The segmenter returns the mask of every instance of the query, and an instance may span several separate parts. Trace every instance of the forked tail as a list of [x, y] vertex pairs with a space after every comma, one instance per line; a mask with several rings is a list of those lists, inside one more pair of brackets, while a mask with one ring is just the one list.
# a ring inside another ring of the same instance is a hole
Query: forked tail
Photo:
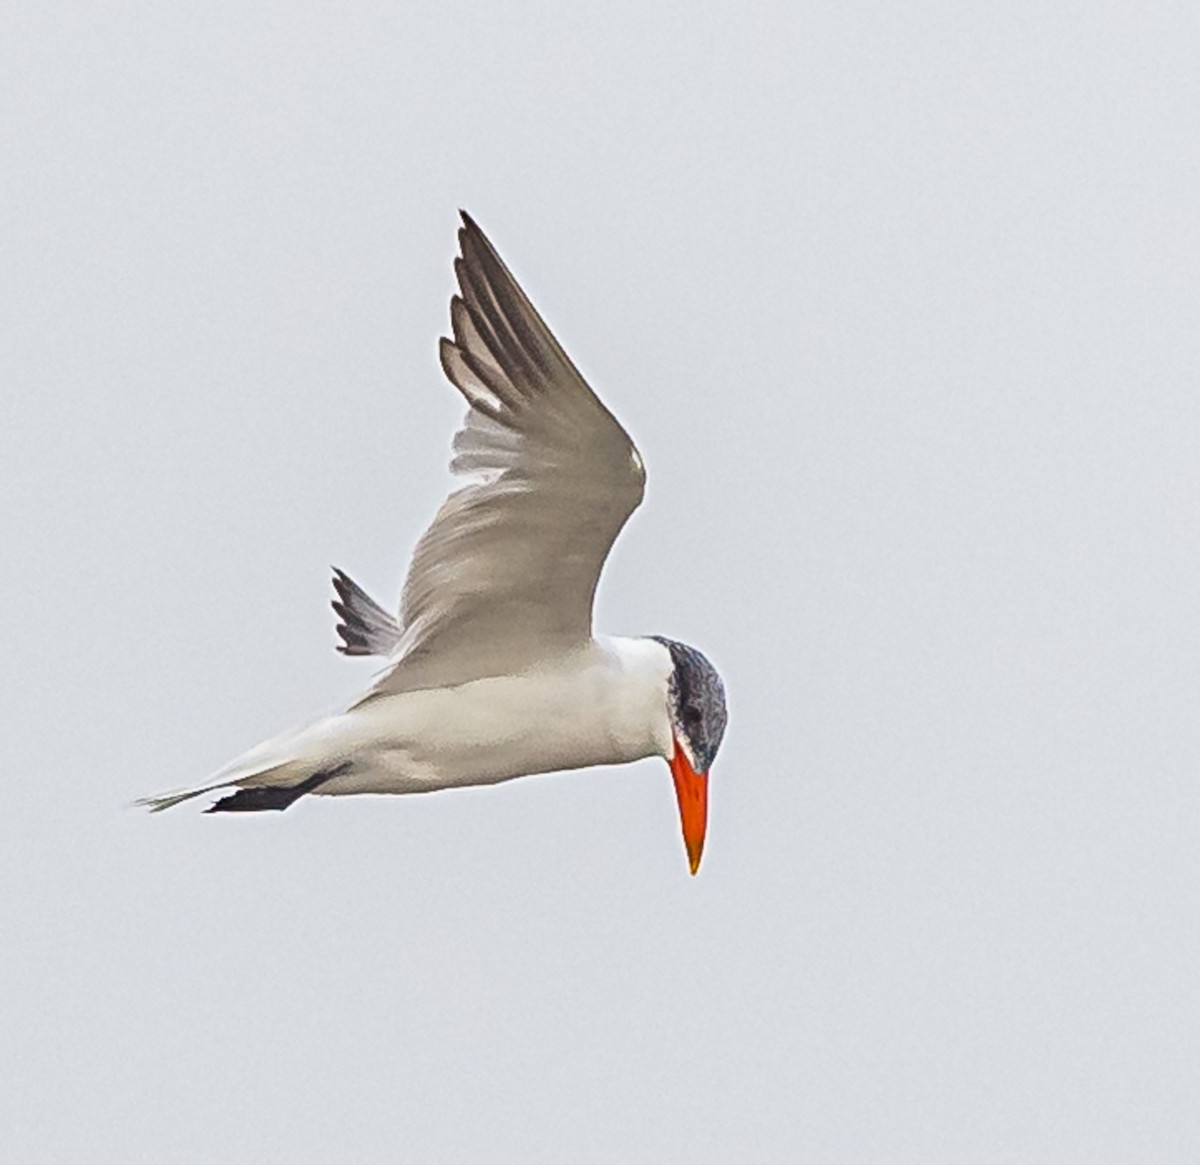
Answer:
[[149, 808], [151, 812], [160, 812], [196, 797], [223, 789], [237, 790], [214, 803], [206, 812], [238, 812], [285, 809], [301, 797], [318, 789], [329, 781], [352, 768], [352, 761], [333, 758], [276, 760], [252, 759], [259, 750], [254, 750], [202, 786], [186, 791], [144, 798], [137, 801], [137, 805]]

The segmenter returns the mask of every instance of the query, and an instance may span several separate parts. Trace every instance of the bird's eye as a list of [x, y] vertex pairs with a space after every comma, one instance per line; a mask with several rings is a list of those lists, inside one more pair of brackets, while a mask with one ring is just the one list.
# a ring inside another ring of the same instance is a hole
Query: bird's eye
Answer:
[[691, 705], [688, 705], [683, 708], [681, 713], [683, 721], [689, 725], [697, 725], [701, 720], [701, 713], [697, 708]]

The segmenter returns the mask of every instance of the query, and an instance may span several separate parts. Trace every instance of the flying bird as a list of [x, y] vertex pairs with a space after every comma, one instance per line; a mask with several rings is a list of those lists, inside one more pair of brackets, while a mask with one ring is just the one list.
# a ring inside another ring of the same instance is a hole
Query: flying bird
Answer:
[[459, 289], [449, 305], [453, 338], [440, 340], [441, 367], [470, 407], [453, 443], [452, 473], [460, 479], [415, 547], [396, 618], [338, 569], [334, 573], [340, 651], [350, 656], [382, 656], [387, 668], [346, 710], [260, 744], [193, 789], [140, 801], [155, 812], [207, 793], [232, 788], [207, 813], [283, 810], [305, 795], [400, 794], [497, 783], [526, 775], [663, 757], [671, 768], [690, 871], [698, 870], [707, 829], [708, 775], [728, 721], [722, 679], [697, 649], [663, 636], [623, 638], [593, 634], [591, 607], [600, 572], [618, 533], [644, 497], [644, 463], [628, 434], [592, 391], [478, 226], [464, 211], [454, 267]]

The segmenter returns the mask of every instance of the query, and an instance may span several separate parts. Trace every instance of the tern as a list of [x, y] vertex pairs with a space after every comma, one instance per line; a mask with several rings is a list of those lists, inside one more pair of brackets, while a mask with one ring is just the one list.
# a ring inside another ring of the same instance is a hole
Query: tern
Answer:
[[724, 684], [701, 651], [665, 636], [622, 638], [592, 634], [592, 604], [599, 576], [616, 536], [644, 497], [644, 461], [627, 433], [585, 381], [477, 224], [463, 211], [449, 337], [440, 341], [441, 367], [470, 407], [454, 439], [451, 472], [460, 479], [415, 548], [395, 618], [339, 569], [333, 572], [341, 653], [384, 658], [386, 669], [346, 710], [265, 742], [233, 761], [200, 787], [139, 801], [155, 812], [217, 790], [235, 789], [207, 808], [210, 813], [283, 810], [305, 795], [403, 794], [498, 783], [522, 776], [663, 757], [672, 773], [690, 872], [699, 869], [707, 825], [709, 772], [726, 728]]

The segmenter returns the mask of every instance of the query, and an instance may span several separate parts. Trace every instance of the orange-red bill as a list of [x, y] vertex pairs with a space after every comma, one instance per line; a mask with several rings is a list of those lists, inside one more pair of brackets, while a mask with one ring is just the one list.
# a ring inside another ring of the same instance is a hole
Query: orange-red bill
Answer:
[[689, 862], [691, 875], [695, 875], [699, 868], [706, 833], [707, 811], [708, 774], [694, 772], [677, 739], [670, 764], [679, 807], [683, 835]]

